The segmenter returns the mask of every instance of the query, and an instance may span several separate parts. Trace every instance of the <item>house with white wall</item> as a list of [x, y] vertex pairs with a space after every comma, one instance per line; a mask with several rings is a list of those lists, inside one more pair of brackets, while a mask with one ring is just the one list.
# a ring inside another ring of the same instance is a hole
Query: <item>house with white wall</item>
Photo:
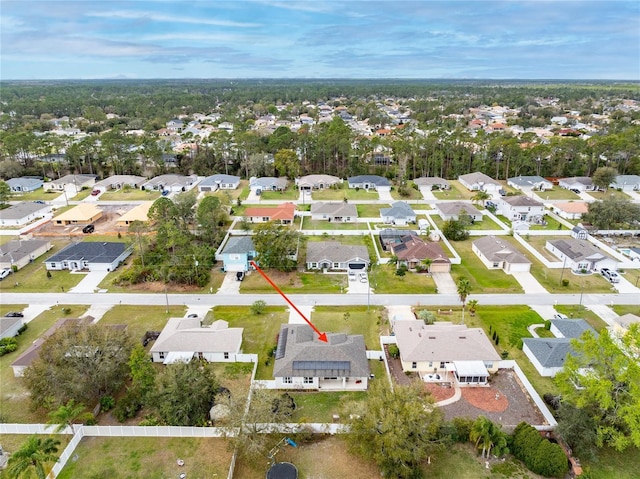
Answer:
[[603, 268], [607, 268], [616, 271], [620, 262], [607, 255], [594, 245], [587, 240], [583, 240], [574, 238], [564, 238], [566, 239], [546, 240], [545, 248], [553, 254], [563, 262], [565, 266], [576, 272], [586, 271], [587, 272], [597, 272]]
[[502, 238], [491, 235], [485, 236], [472, 242], [472, 250], [480, 259], [488, 269], [500, 269], [509, 274], [516, 272], [529, 272], [532, 263], [510, 243]]

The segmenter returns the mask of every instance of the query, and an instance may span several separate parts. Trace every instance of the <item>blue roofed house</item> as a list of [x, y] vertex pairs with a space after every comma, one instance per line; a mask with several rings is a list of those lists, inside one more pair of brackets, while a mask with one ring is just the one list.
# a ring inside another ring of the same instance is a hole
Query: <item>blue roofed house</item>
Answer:
[[42, 187], [43, 183], [43, 179], [32, 177], [22, 177], [20, 178], [12, 178], [6, 181], [10, 188], [12, 192], [27, 192], [34, 191]]
[[358, 175], [360, 176], [348, 177], [348, 187], [353, 189], [358, 188], [368, 190], [374, 190], [380, 192], [386, 192], [390, 191], [391, 187], [389, 180], [383, 177], [375, 175]]
[[610, 186], [614, 188], [619, 189], [623, 191], [640, 191], [640, 176], [636, 175], [618, 175], [615, 179]]
[[63, 270], [78, 271], [82, 270], [97, 271], [114, 271], [132, 252], [132, 247], [123, 242], [79, 242], [70, 244], [52, 256], [45, 260], [45, 265], [47, 270]]
[[597, 334], [595, 330], [583, 319], [552, 319], [550, 331], [554, 334], [555, 338], [523, 338], [523, 351], [541, 376], [548, 377], [553, 377], [563, 369], [567, 356], [572, 353], [571, 340], [576, 338], [580, 338], [584, 332], [589, 331], [593, 334]]
[[287, 178], [265, 177], [255, 178], [257, 177], [252, 177], [249, 181], [249, 186], [252, 192], [259, 196], [263, 191], [283, 191], [287, 189], [288, 183]]
[[409, 204], [403, 201], [397, 201], [392, 204], [390, 208], [384, 208], [380, 209], [380, 214], [384, 223], [400, 226], [404, 226], [416, 222], [416, 215], [415, 213]]
[[539, 191], [550, 190], [553, 188], [553, 183], [550, 181], [540, 176], [518, 176], [518, 177], [507, 178], [507, 185], [519, 190], [527, 190], [527, 189]]
[[223, 261], [223, 267], [225, 272], [247, 272], [250, 268], [250, 261], [254, 259], [256, 255], [255, 246], [250, 236], [230, 236], [219, 254], [216, 255], [216, 260]]

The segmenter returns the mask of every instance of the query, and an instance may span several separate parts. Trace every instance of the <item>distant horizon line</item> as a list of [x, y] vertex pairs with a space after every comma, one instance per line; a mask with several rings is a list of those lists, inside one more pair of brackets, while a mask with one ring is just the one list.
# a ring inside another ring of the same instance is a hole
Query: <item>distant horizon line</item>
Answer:
[[368, 78], [358, 77], [319, 77], [315, 78], [299, 77], [177, 77], [157, 78], [159, 77], [140, 78], [118, 77], [102, 77], [98, 78], [64, 78], [50, 79], [46, 78], [34, 79], [0, 79], [0, 82], [60, 82], [71, 81], [75, 82], [110, 81], [225, 81], [304, 81], [308, 82], [319, 81], [400, 81], [404, 82], [417, 81], [442, 82], [468, 81], [479, 82], [599, 82], [611, 82], [640, 83], [640, 79], [603, 79], [585, 78], [581, 79], [561, 78], [449, 78], [422, 77], [418, 78], [388, 77], [372, 77]]

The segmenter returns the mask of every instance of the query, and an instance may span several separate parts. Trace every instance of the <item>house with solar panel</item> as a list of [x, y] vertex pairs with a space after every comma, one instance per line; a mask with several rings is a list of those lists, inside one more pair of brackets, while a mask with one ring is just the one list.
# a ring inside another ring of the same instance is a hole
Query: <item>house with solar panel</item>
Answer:
[[307, 324], [286, 324], [281, 326], [278, 338], [273, 375], [277, 389], [354, 391], [367, 389], [370, 372], [366, 352], [364, 337], [360, 335], [348, 335], [344, 333], [326, 333], [327, 342], [320, 341], [316, 333]]

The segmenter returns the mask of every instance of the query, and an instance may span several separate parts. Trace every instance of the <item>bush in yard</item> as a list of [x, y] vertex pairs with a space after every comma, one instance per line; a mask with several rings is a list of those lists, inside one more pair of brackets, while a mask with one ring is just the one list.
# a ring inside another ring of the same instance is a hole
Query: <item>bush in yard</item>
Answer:
[[4, 338], [0, 340], [0, 356], [10, 353], [16, 350], [17, 348], [17, 341], [15, 338], [11, 337], [9, 338]]
[[537, 474], [543, 475], [547, 477], [563, 477], [566, 473], [568, 469], [567, 457], [561, 447], [557, 444], [551, 443], [548, 439], [541, 437], [538, 431], [534, 428], [526, 423], [522, 422], [515, 429], [512, 437], [511, 450], [516, 458], [522, 461], [528, 469]]
[[118, 402], [114, 410], [113, 414], [120, 423], [124, 422], [128, 419], [133, 418], [142, 407], [142, 400], [137, 390], [129, 390], [125, 396]]
[[396, 359], [399, 357], [400, 353], [398, 346], [395, 344], [391, 344], [388, 346], [388, 350], [390, 357]]
[[107, 411], [112, 409], [115, 405], [115, 400], [112, 395], [108, 395], [100, 398], [100, 409], [103, 411]]
[[417, 315], [418, 319], [424, 320], [427, 325], [430, 325], [434, 323], [436, 319], [436, 317], [434, 313], [430, 311], [426, 310], [420, 310]]
[[259, 300], [254, 302], [251, 306], [251, 310], [252, 314], [259, 315], [264, 314], [264, 313], [266, 309], [266, 302], [262, 300]]
[[564, 287], [568, 287], [569, 283], [569, 280], [565, 278], [565, 279], [562, 280], [562, 284]]

